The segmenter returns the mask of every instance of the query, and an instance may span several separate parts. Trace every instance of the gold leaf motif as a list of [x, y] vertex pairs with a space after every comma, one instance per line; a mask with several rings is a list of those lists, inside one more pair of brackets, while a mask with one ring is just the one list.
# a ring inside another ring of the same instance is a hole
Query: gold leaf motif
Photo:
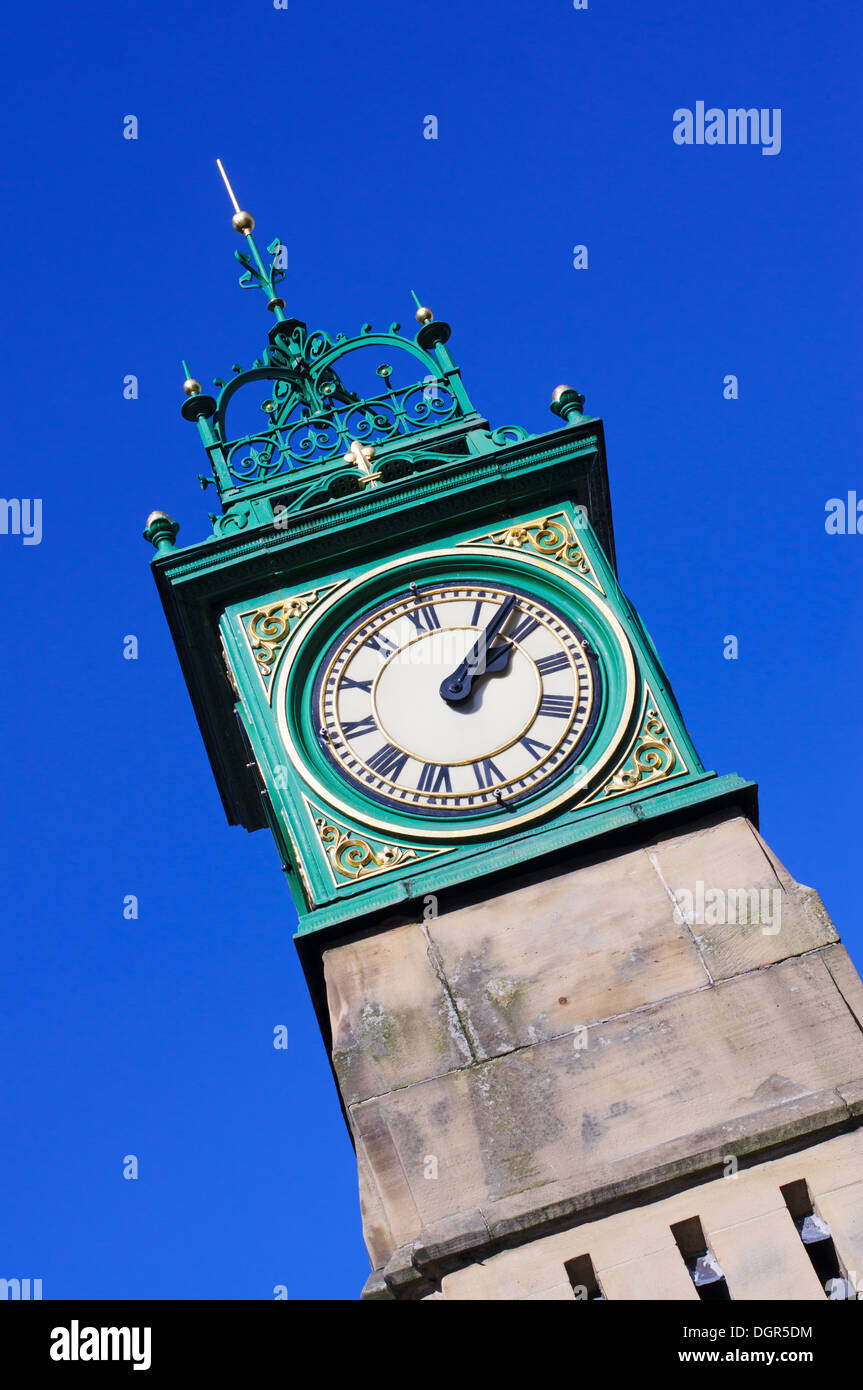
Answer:
[[363, 445], [357, 440], [353, 440], [349, 451], [343, 455], [343, 461], [354, 466], [357, 471], [359, 483], [361, 489], [366, 487], [375, 488], [379, 486], [382, 474], [371, 466], [376, 453], [375, 447], [370, 445]]
[[317, 589], [262, 607], [250, 613], [243, 614], [247, 638], [259, 672], [266, 690], [277, 661], [293, 629], [299, 620], [304, 617], [321, 596]]
[[678, 767], [678, 754], [659, 714], [655, 708], [649, 707], [634, 747], [619, 770], [611, 779], [602, 792], [603, 798], [627, 792], [640, 785], [654, 782], [671, 776], [675, 769], [686, 771], [683, 766]]
[[562, 514], [541, 517], [473, 540], [469, 544], [493, 544], [515, 549], [527, 547], [540, 556], [558, 563], [576, 572], [591, 582], [602, 591], [599, 581], [567, 518]]
[[414, 849], [392, 845], [381, 844], [378, 849], [356, 832], [334, 823], [319, 815], [315, 820], [315, 826], [330, 863], [336, 874], [348, 879], [355, 880], [393, 868], [419, 857]]

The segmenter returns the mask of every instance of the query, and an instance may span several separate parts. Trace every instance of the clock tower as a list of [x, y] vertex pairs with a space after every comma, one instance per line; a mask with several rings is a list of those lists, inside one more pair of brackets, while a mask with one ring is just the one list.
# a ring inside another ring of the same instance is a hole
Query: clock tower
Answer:
[[554, 428], [541, 435], [486, 421], [470, 401], [449, 346], [451, 329], [417, 301], [416, 326], [331, 335], [285, 314], [279, 241], [260, 254], [251, 217], [235, 203], [242, 285], [262, 288], [273, 320], [261, 357], [209, 396], [186, 371], [184, 417], [197, 425], [221, 507], [204, 542], [177, 546], [178, 524], [158, 511], [147, 520], [156, 580], [229, 822], [272, 832], [297, 918], [296, 941], [357, 1153], [364, 1230], [372, 1266], [365, 1297], [416, 1299], [848, 1297], [863, 1277], [863, 989], [816, 894], [793, 880], [757, 833], [756, 785], [703, 767], [649, 634], [618, 584], [602, 425], [570, 386], [553, 391]]

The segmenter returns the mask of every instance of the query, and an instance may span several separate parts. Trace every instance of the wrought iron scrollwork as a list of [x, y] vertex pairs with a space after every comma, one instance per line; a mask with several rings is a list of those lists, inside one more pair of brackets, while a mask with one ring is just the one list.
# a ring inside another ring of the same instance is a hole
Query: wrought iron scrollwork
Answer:
[[353, 442], [379, 444], [447, 422], [461, 413], [456, 396], [445, 383], [438, 381], [432, 395], [424, 381], [371, 399], [337, 406], [315, 414], [307, 413], [292, 421], [284, 420], [269, 430], [221, 445], [211, 446], [211, 451], [221, 454], [234, 484], [238, 486], [264, 482], [280, 474], [311, 463], [323, 464], [334, 460], [348, 450]]

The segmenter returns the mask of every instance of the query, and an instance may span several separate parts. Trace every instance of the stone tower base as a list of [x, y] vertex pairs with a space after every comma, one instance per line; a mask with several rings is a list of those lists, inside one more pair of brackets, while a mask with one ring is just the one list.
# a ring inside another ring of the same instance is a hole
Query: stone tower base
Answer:
[[816, 893], [792, 880], [745, 817], [714, 818], [593, 864], [575, 860], [484, 900], [395, 922], [324, 953], [336, 1075], [356, 1142], [364, 1232], [373, 1266], [365, 1297], [507, 1299], [601, 1296], [611, 1299], [698, 1298], [686, 1260], [686, 1241], [697, 1228], [735, 1298], [826, 1298], [795, 1223], [789, 1191], [829, 1227], [844, 1276], [863, 1277], [863, 987]]
[[737, 1171], [736, 1176], [690, 1186], [668, 1198], [639, 1206], [516, 1247], [443, 1277], [440, 1292], [427, 1293], [426, 1298], [497, 1300], [517, 1299], [570, 1300], [586, 1296], [586, 1284], [573, 1284], [584, 1269], [593, 1270], [599, 1292], [608, 1300], [698, 1300], [698, 1294], [672, 1231], [697, 1218], [734, 1299], [823, 1301], [826, 1296], [782, 1193], [782, 1188], [805, 1182], [815, 1214], [829, 1226], [845, 1276], [863, 1292], [863, 1133], [859, 1130], [808, 1146], [782, 1158]]

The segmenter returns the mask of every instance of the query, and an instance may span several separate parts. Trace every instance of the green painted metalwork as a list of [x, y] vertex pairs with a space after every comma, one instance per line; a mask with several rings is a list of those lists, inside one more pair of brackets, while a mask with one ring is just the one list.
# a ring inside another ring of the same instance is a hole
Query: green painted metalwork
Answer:
[[[246, 499], [286, 491], [295, 506], [320, 505], [362, 486], [344, 462], [353, 442], [375, 446], [385, 479], [430, 464], [429, 436], [445, 426], [459, 426], [479, 419], [461, 383], [460, 374], [446, 347], [451, 330], [443, 323], [425, 324], [413, 339], [402, 334], [397, 321], [380, 333], [367, 324], [353, 337], [308, 330], [305, 322], [282, 316], [270, 332], [268, 345], [249, 370], [239, 370], [229, 383], [217, 378], [218, 397], [195, 395], [185, 402], [182, 413], [197, 424], [210, 466], [225, 516]], [[353, 355], [374, 353], [377, 378], [388, 389], [363, 397], [345, 385], [341, 375]], [[259, 430], [236, 432], [232, 425], [238, 403], [265, 387], [259, 406], [267, 418]], [[393, 361], [408, 367], [406, 383], [395, 385]]]
[[[250, 830], [270, 826], [299, 916], [301, 935], [326, 930], [427, 893], [438, 893], [578, 844], [679, 813], [682, 807], [737, 800], [754, 814], [752, 784], [706, 772], [694, 749], [652, 642], [617, 580], [601, 421], [583, 415], [584, 397], [572, 388], [557, 388], [551, 405], [560, 427], [536, 437], [515, 425], [492, 429], [470, 402], [448, 347], [450, 328], [419, 309], [420, 329], [411, 339], [393, 322], [387, 331], [330, 336], [286, 315], [276, 293], [278, 255], [268, 269], [248, 234], [241, 283], [262, 287], [276, 319], [261, 357], [208, 397], [189, 379], [182, 414], [197, 425], [212, 470], [200, 480], [216, 487], [223, 507], [206, 541], [177, 548], [177, 524], [158, 512], [150, 517], [145, 535], [156, 548], [153, 569], [228, 817]], [[484, 583], [521, 587], [578, 623], [601, 674], [601, 703], [581, 759], [583, 783], [550, 782], [509, 825], [512, 808], [488, 810], [444, 833], [406, 805], [386, 810], [341, 778], [325, 751], [311, 695], [328, 647], [357, 615], [388, 598], [409, 593], [412, 581], [441, 582], [454, 575]], [[232, 423], [245, 398], [261, 405], [267, 418], [260, 429], [236, 431]], [[359, 358], [372, 358], [365, 395], [350, 384]]]

